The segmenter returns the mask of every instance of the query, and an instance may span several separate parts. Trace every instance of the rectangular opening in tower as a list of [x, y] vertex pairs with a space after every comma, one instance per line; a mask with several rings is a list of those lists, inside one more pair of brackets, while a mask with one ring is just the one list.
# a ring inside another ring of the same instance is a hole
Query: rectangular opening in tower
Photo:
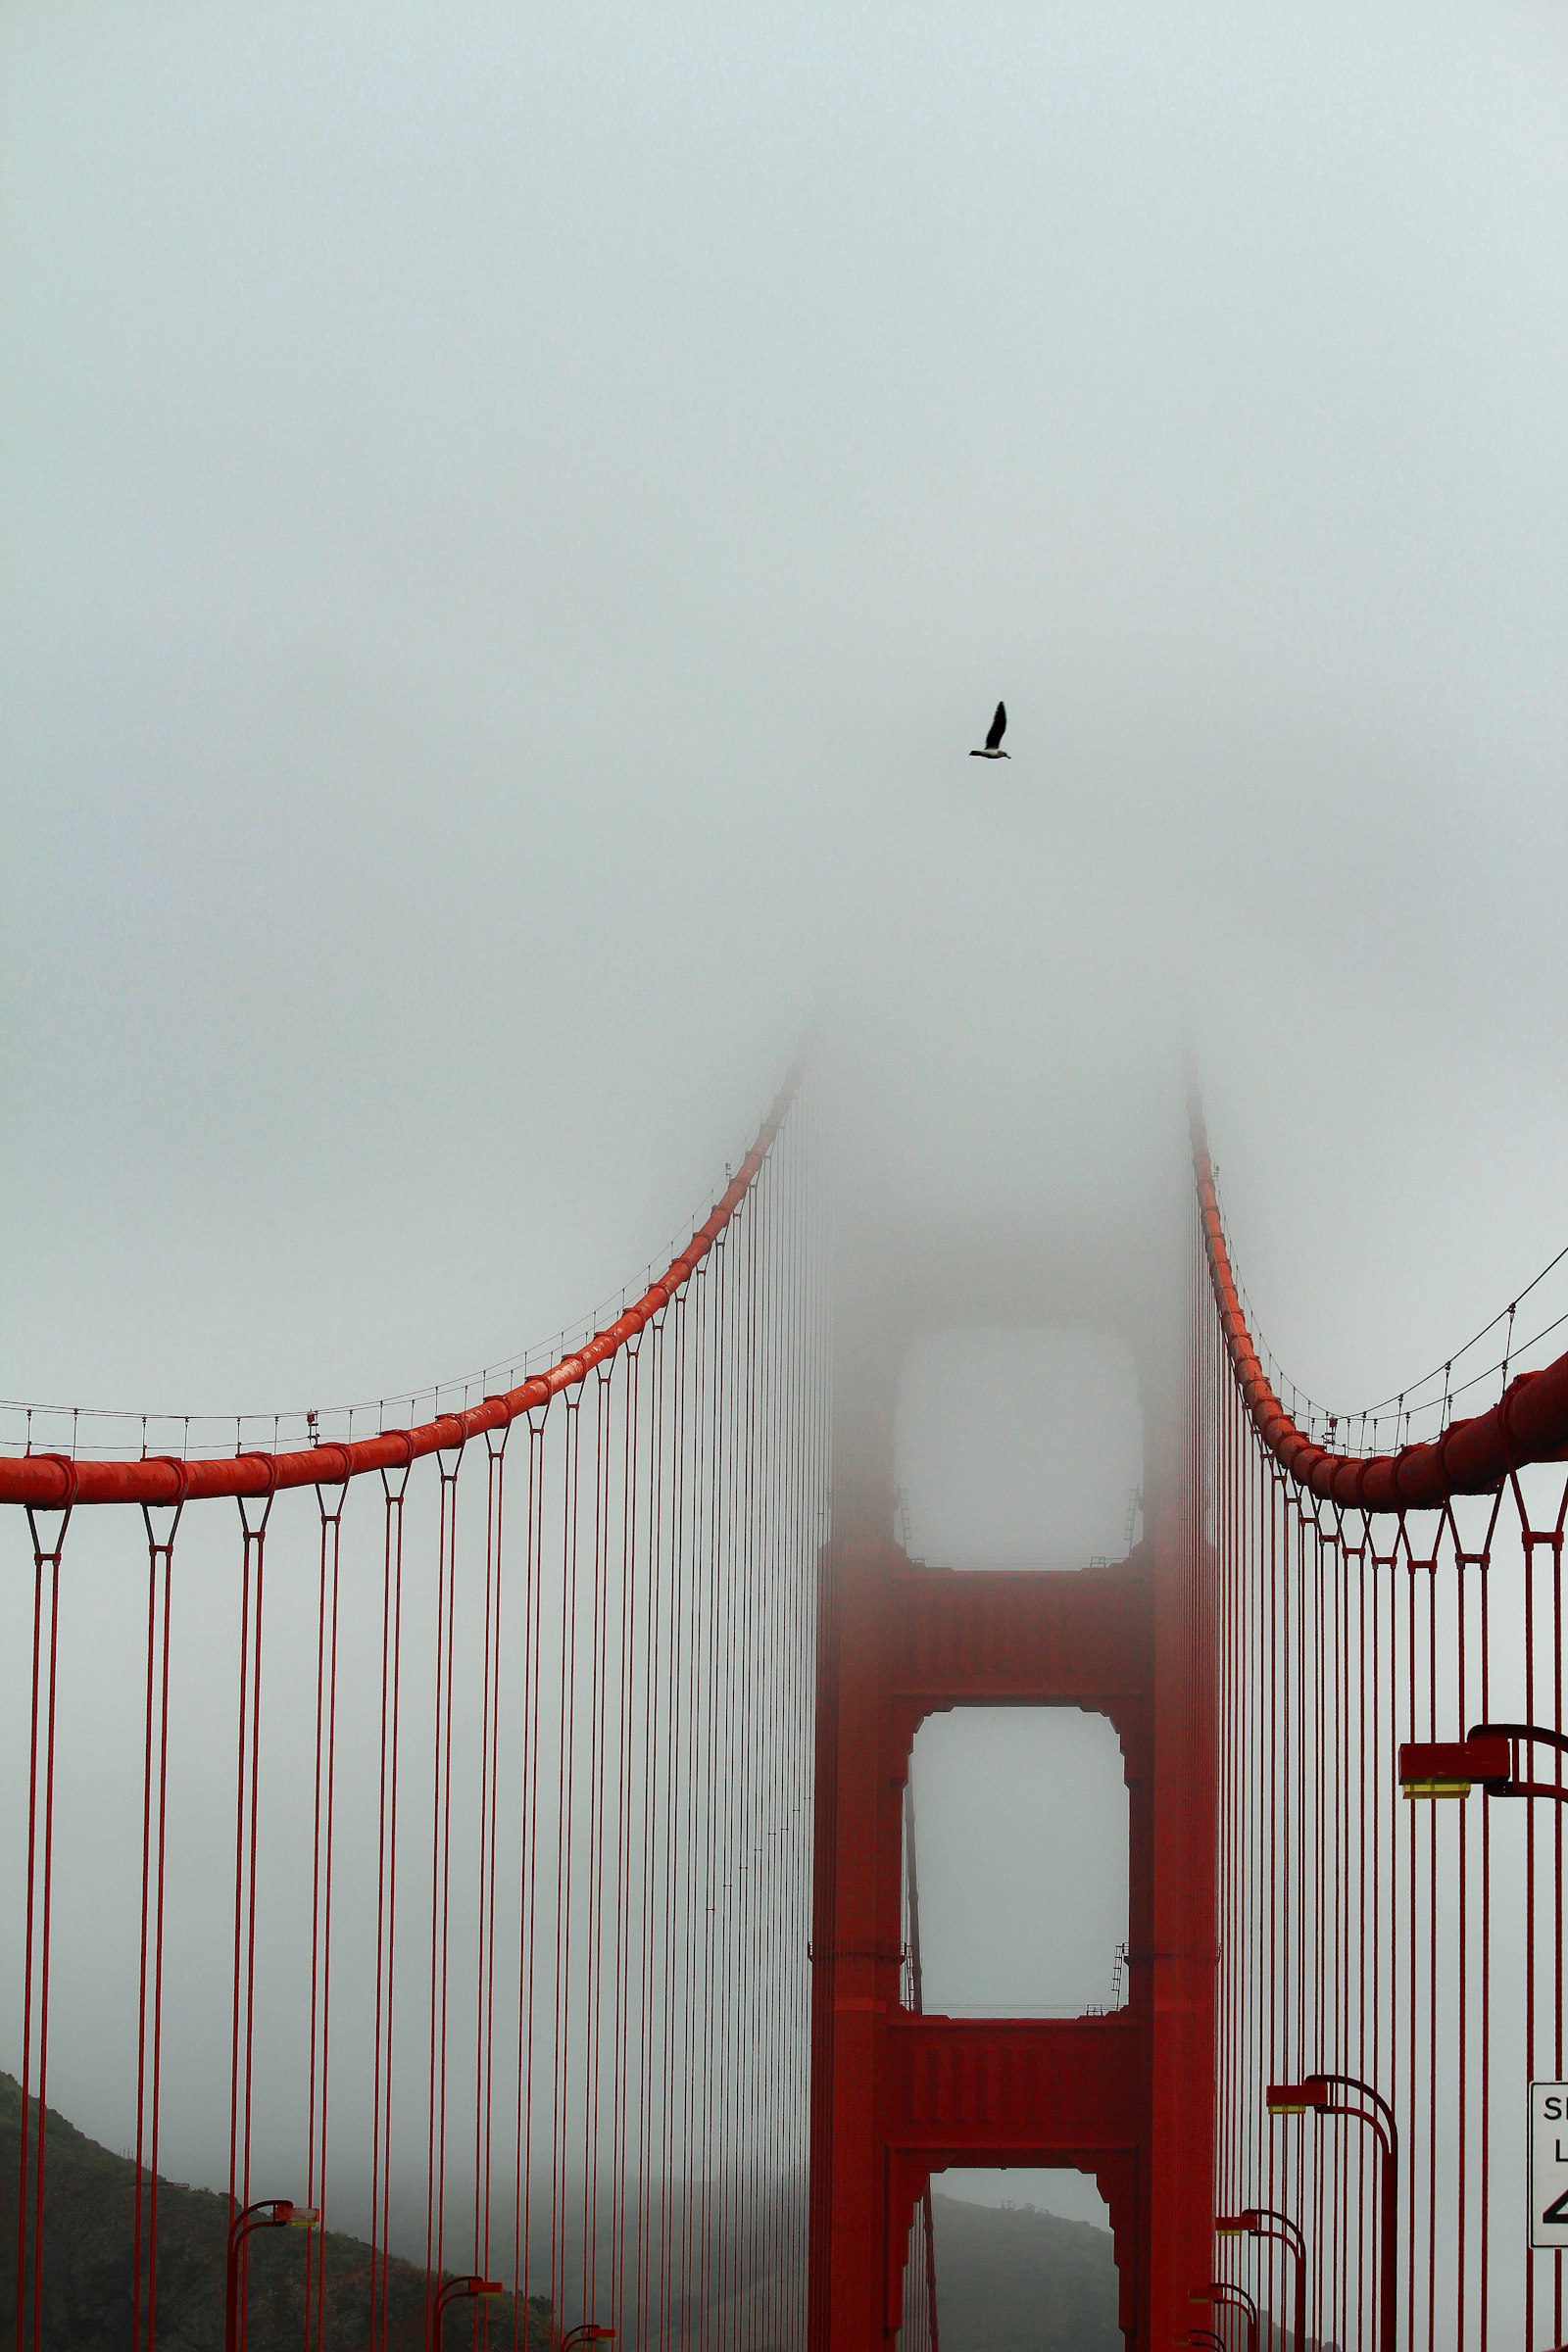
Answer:
[[896, 1421], [897, 1535], [913, 1558], [953, 1568], [1073, 1568], [1124, 1558], [1142, 1535], [1144, 1417], [1133, 1359], [1119, 1339], [1088, 1330], [947, 1330], [922, 1335], [908, 1347], [902, 1368]]
[[1120, 1743], [1108, 1720], [1076, 1707], [959, 1707], [928, 1717], [915, 1736], [910, 1763], [911, 1803], [906, 1815], [906, 1919], [913, 1843], [921, 2007], [953, 2017], [1075, 2017], [1119, 2009], [1127, 2000], [1129, 1803]]
[[928, 2225], [924, 2201], [915, 2206], [906, 2277], [900, 2352], [926, 2352], [936, 2343], [949, 2352], [1123, 2352], [1124, 2340], [1118, 2321], [1118, 2278], [1108, 2210], [1091, 2173], [1063, 2168], [1015, 2167], [1003, 2170], [955, 2167], [932, 2175]]

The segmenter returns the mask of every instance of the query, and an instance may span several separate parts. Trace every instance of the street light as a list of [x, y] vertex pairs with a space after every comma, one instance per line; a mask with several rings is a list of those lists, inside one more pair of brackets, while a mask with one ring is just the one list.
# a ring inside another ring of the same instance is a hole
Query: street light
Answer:
[[1221, 2338], [1213, 2329], [1201, 2327], [1192, 2328], [1186, 2335], [1178, 2334], [1174, 2340], [1178, 2346], [1187, 2345], [1203, 2348], [1203, 2352], [1227, 2352]]
[[1306, 2252], [1303, 2232], [1290, 2217], [1274, 2209], [1248, 2208], [1237, 2214], [1215, 2217], [1215, 2234], [1224, 2237], [1250, 2236], [1284, 2244], [1295, 2257], [1294, 2332], [1297, 2352], [1305, 2352]]
[[1465, 1798], [1478, 1784], [1489, 1796], [1544, 1796], [1568, 1802], [1568, 1779], [1538, 1782], [1519, 1777], [1519, 1746], [1540, 1743], [1568, 1756], [1568, 1736], [1549, 1728], [1520, 1723], [1480, 1724], [1473, 1727], [1463, 1741], [1432, 1743], [1401, 1742], [1398, 1759], [1401, 1789], [1406, 1798]]
[[432, 2308], [426, 2333], [426, 2352], [433, 2352], [440, 2345], [446, 2310], [456, 2301], [500, 2295], [506, 2291], [503, 2282], [470, 2275], [448, 2278], [439, 2289]]
[[[1359, 2079], [1338, 2074], [1312, 2073], [1298, 2083], [1270, 2084], [1265, 2101], [1271, 2116], [1313, 2113], [1345, 2116], [1374, 2130], [1381, 2148], [1380, 2200], [1379, 2352], [1396, 2352], [1396, 2245], [1397, 2132], [1392, 2110], [1378, 2092]], [[1352, 2093], [1368, 2105], [1356, 2107], [1335, 2096], [1336, 2091]]]
[[243, 2328], [241, 2278], [242, 2250], [250, 2235], [263, 2229], [298, 2228], [308, 2230], [316, 2226], [319, 2217], [314, 2208], [297, 2205], [289, 2199], [265, 2199], [251, 2203], [232, 2216], [228, 2225], [225, 2273], [225, 2352], [237, 2352]]
[[1195, 2304], [1205, 2304], [1242, 2310], [1247, 2322], [1249, 2352], [1259, 2352], [1259, 2315], [1255, 2300], [1242, 2289], [1226, 2282], [1212, 2281], [1205, 2287], [1190, 2291], [1189, 2301]]
[[582, 2344], [614, 2340], [615, 2330], [611, 2328], [590, 2323], [582, 2323], [567, 2333], [561, 2343], [560, 2352], [572, 2352], [573, 2347]]

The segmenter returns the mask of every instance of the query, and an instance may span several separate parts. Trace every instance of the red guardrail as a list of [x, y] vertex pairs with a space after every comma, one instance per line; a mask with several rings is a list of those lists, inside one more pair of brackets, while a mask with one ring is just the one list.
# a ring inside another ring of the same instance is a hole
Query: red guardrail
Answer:
[[639, 1299], [576, 1350], [509, 1391], [487, 1396], [478, 1405], [403, 1430], [287, 1452], [249, 1450], [231, 1456], [191, 1458], [174, 1455], [88, 1461], [58, 1453], [0, 1455], [0, 1502], [54, 1510], [79, 1504], [135, 1503], [160, 1506], [218, 1496], [264, 1497], [283, 1488], [333, 1487], [371, 1472], [396, 1469], [505, 1426], [577, 1385], [634, 1339], [687, 1283], [734, 1217], [760, 1171], [798, 1089], [800, 1064], [788, 1076], [763, 1125], [710, 1216]]
[[1194, 1167], [1199, 1206], [1213, 1293], [1234, 1376], [1254, 1427], [1272, 1456], [1295, 1482], [1321, 1498], [1348, 1508], [1379, 1512], [1439, 1507], [1456, 1494], [1490, 1492], [1510, 1473], [1528, 1463], [1568, 1458], [1568, 1352], [1539, 1371], [1520, 1374], [1488, 1412], [1452, 1423], [1436, 1441], [1407, 1445], [1392, 1453], [1362, 1456], [1326, 1449], [1303, 1432], [1284, 1406], [1263, 1368], [1246, 1320], [1225, 1238], [1201, 1113], [1195, 1106], [1192, 1115]]

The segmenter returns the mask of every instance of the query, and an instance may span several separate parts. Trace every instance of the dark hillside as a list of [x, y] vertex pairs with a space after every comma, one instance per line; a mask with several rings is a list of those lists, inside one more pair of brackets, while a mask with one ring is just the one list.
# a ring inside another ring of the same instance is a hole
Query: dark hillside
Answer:
[[1028, 2208], [985, 2207], [934, 2194], [932, 2199], [935, 2230], [939, 2330], [943, 2352], [1123, 2352], [1123, 2339], [1117, 2320], [1118, 2279], [1109, 2230]]
[[[45, 2352], [130, 2352], [135, 2165], [97, 2144], [51, 2108], [46, 2132], [46, 2209], [42, 2343]], [[159, 2181], [157, 2340], [163, 2352], [222, 2352], [227, 2199], [214, 2191]], [[304, 2341], [306, 2246], [300, 2231], [269, 2230], [251, 2239], [249, 2352], [281, 2352]], [[369, 2333], [369, 2248], [358, 2239], [330, 2232], [326, 2239], [325, 2352], [363, 2352]], [[18, 2222], [20, 2085], [0, 2072], [0, 2311], [15, 2309]], [[387, 2340], [390, 2352], [423, 2352], [425, 2289], [424, 2273], [394, 2259], [389, 2270]], [[490, 2303], [491, 2343], [512, 2346], [515, 2308], [508, 2296]], [[527, 2342], [540, 2348], [551, 2341], [548, 2321], [530, 2312]]]
[[[42, 2352], [130, 2352], [136, 2167], [92, 2140], [52, 2108], [48, 2115]], [[750, 2274], [719, 2263], [712, 2273], [717, 2291], [709, 2325], [681, 2320], [678, 2293], [672, 2304], [683, 2342], [745, 2344], [750, 2352], [799, 2352], [804, 2292], [796, 2251], [804, 2245], [804, 2206], [799, 2191], [785, 2193], [760, 2189], [753, 2244], [763, 2259]], [[227, 2201], [219, 2192], [159, 2180], [157, 2342], [161, 2352], [222, 2352]], [[306, 2238], [300, 2231], [265, 2230], [251, 2238], [248, 2352], [294, 2352], [305, 2339]], [[326, 2237], [325, 2332], [321, 2352], [364, 2352], [369, 2335], [369, 2249], [363, 2240], [332, 2231]], [[0, 2072], [0, 2313], [15, 2309], [21, 2091], [15, 2079]], [[387, 2352], [424, 2352], [425, 2283], [423, 2269], [395, 2258], [389, 2267]], [[491, 2352], [510, 2352], [519, 2333], [514, 2298], [503, 2295], [485, 2304]], [[674, 2242], [702, 2248], [705, 2220], [677, 2195], [670, 2208]], [[547, 2308], [535, 2298], [523, 2339], [531, 2352], [544, 2352], [555, 2338]], [[636, 2352], [642, 2337], [636, 2312], [621, 2308], [620, 2352]], [[472, 2341], [462, 2314], [448, 2324], [449, 2345]], [[567, 2275], [580, 2259], [580, 2226], [566, 2237]]]
[[[1125, 2352], [1116, 2317], [1118, 2281], [1109, 2230], [1028, 2208], [987, 2208], [933, 2194], [941, 2352]], [[1295, 2352], [1293, 2335], [1274, 2330], [1264, 2320], [1263, 2352]], [[1240, 2352], [1244, 2337], [1240, 2317], [1221, 2324]], [[1305, 2352], [1338, 2352], [1309, 2336]]]
[[[989, 2208], [934, 2195], [942, 2352], [1125, 2352], [1116, 2318], [1117, 2277], [1108, 2230], [1025, 2208]], [[42, 2352], [129, 2352], [135, 2168], [49, 2111]], [[157, 2340], [163, 2352], [222, 2352], [226, 2199], [210, 2189], [160, 2182]], [[252, 2239], [249, 2352], [292, 2352], [305, 2338], [305, 2241], [298, 2231], [265, 2231]], [[796, 2352], [801, 2325], [799, 2283], [791, 2274], [765, 2272], [732, 2290], [704, 2326], [693, 2324], [692, 2344], [741, 2342], [752, 2352]], [[335, 2231], [326, 2238], [326, 2332], [322, 2352], [363, 2352], [368, 2336], [368, 2247]], [[14, 2312], [17, 2251], [20, 2093], [16, 2080], [0, 2072], [0, 2312]], [[422, 2352], [425, 2293], [423, 2271], [396, 2259], [390, 2266], [388, 2352]], [[514, 2304], [506, 2296], [489, 2304], [491, 2345], [510, 2350], [514, 2337]], [[528, 2352], [546, 2352], [553, 2333], [545, 2313], [528, 2314]], [[781, 2251], [801, 2242], [793, 2213], [769, 2235]], [[638, 2328], [630, 2314], [621, 2323], [625, 2352], [636, 2352]], [[467, 2330], [454, 2323], [451, 2342], [469, 2341]]]

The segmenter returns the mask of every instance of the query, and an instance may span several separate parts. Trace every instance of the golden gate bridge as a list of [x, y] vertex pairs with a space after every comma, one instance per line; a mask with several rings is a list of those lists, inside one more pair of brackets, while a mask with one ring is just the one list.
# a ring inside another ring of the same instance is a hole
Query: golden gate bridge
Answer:
[[[222, 2180], [221, 2255], [206, 2283], [227, 2346], [451, 2343], [936, 2352], [942, 2317], [929, 2183], [950, 2166], [1068, 2166], [1093, 2177], [1109, 2210], [1127, 2345], [1418, 2347], [1564, 2342], [1550, 2148], [1532, 2178], [1526, 2136], [1564, 2072], [1563, 1534], [1568, 1515], [1568, 1356], [1519, 1373], [1511, 1306], [1490, 1403], [1453, 1371], [1349, 1422], [1303, 1405], [1263, 1355], [1233, 1264], [1200, 1115], [1178, 1317], [1078, 1269], [1071, 1317], [1117, 1327], [1137, 1355], [1148, 1416], [1142, 1535], [1120, 1562], [987, 1571], [920, 1562], [897, 1542], [891, 1410], [899, 1348], [942, 1303], [892, 1274], [880, 1314], [845, 1304], [819, 1173], [821, 1111], [793, 1078], [708, 1216], [658, 1280], [553, 1360], [417, 1398], [255, 1424], [143, 1423], [134, 1449], [107, 1447], [91, 1416], [33, 1414], [0, 1468], [19, 1704], [5, 1730], [20, 2091], [12, 2265], [17, 2352], [54, 2344], [74, 2222], [57, 2186], [61, 2055], [93, 2020], [115, 2053], [133, 2181], [115, 2263], [116, 2344], [169, 2340], [171, 2163]], [[995, 1704], [1084, 1708], [1114, 1727], [1128, 1788], [1128, 1936], [1119, 2006], [1071, 2018], [947, 2017], [922, 2002], [909, 1754], [934, 1711]], [[288, 2331], [252, 2308], [257, 2251], [279, 2231], [298, 2272]]]

